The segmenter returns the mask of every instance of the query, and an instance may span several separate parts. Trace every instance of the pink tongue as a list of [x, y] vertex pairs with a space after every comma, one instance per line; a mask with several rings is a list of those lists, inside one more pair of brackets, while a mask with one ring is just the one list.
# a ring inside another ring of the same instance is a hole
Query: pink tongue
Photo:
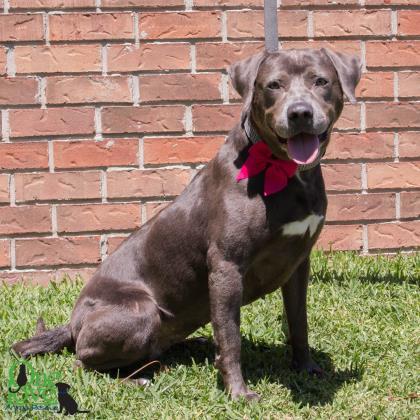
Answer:
[[288, 139], [287, 143], [288, 151], [289, 156], [298, 164], [308, 164], [313, 162], [317, 157], [319, 153], [319, 140], [318, 136], [309, 134], [302, 133]]

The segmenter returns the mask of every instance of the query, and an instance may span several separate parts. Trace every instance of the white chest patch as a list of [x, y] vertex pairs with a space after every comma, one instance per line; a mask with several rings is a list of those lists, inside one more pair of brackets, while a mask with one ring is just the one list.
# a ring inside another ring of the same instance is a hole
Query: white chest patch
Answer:
[[304, 235], [309, 228], [310, 237], [314, 235], [321, 221], [323, 220], [324, 216], [312, 214], [300, 221], [295, 221], [287, 224], [282, 227], [284, 236], [291, 236]]

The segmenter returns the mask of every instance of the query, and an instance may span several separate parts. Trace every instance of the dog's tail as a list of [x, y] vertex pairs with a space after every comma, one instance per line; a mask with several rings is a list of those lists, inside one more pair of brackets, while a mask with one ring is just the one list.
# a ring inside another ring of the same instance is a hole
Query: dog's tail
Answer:
[[74, 345], [69, 324], [48, 330], [45, 327], [44, 321], [40, 317], [37, 322], [36, 334], [31, 338], [16, 343], [12, 346], [12, 350], [20, 356], [24, 358], [39, 354], [58, 352], [66, 347], [71, 347]]

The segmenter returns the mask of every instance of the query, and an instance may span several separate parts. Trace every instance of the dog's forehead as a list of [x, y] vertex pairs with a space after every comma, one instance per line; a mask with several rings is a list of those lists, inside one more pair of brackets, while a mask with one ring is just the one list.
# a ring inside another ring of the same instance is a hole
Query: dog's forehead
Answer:
[[320, 71], [333, 74], [335, 73], [331, 62], [325, 54], [321, 50], [309, 49], [293, 49], [289, 50], [283, 50], [277, 53], [268, 55], [261, 65], [258, 73], [258, 78], [263, 78], [268, 77], [277, 72], [282, 71], [290, 75], [295, 75], [302, 74], [309, 71]]

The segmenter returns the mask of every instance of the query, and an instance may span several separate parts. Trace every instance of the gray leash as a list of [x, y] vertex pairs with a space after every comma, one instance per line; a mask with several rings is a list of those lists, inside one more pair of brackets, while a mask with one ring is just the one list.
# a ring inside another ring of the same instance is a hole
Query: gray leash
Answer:
[[266, 51], [271, 53], [278, 51], [278, 29], [277, 6], [277, 0], [264, 0], [264, 19], [265, 41], [265, 47]]

